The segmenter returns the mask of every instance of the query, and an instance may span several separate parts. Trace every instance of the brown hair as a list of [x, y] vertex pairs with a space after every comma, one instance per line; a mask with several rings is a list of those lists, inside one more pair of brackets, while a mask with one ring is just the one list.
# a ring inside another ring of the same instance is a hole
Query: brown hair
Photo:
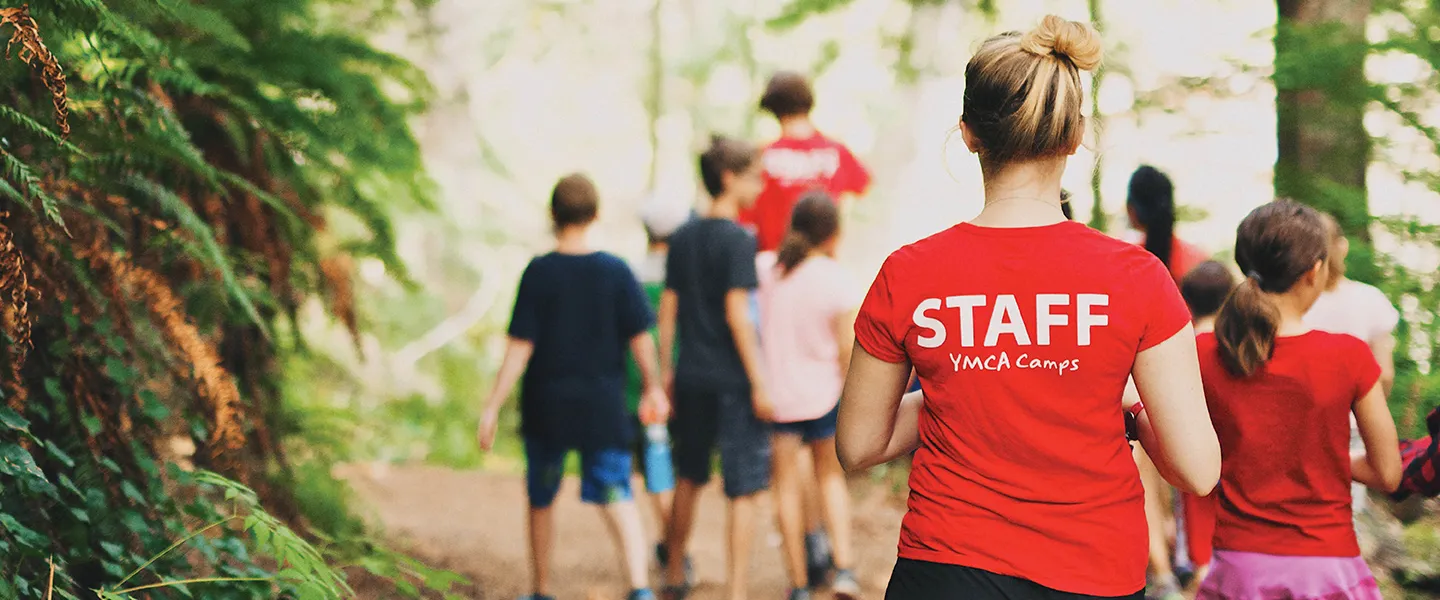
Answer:
[[1079, 71], [1097, 69], [1103, 55], [1099, 35], [1088, 25], [1048, 14], [1037, 28], [1027, 33], [1009, 32], [987, 39], [966, 66], [962, 121], [981, 146], [979, 150], [982, 167], [987, 170], [1015, 160], [1024, 160], [1068, 154], [1081, 143], [1085, 121], [1082, 113], [1083, 91]]
[[1215, 315], [1219, 310], [1236, 285], [1235, 278], [1231, 271], [1219, 262], [1208, 260], [1191, 269], [1182, 279], [1179, 286], [1181, 294], [1194, 320]]
[[781, 275], [788, 275], [805, 260], [814, 248], [826, 242], [836, 235], [839, 229], [839, 213], [834, 201], [828, 194], [822, 191], [812, 191], [801, 197], [793, 208], [789, 229], [777, 252], [777, 265], [781, 270]]
[[777, 119], [795, 115], [804, 115], [809, 113], [813, 107], [814, 101], [813, 92], [806, 78], [797, 72], [782, 71], [774, 74], [769, 81], [759, 103], [760, 108], [772, 114]]
[[755, 147], [744, 141], [729, 138], [712, 134], [710, 147], [699, 158], [699, 170], [706, 190], [713, 197], [719, 197], [725, 190], [723, 174], [728, 173], [733, 175], [742, 173], [751, 167], [756, 159]]
[[557, 230], [570, 226], [588, 224], [595, 220], [598, 210], [598, 193], [594, 184], [585, 174], [574, 173], [562, 177], [555, 186], [552, 193], [550, 209], [553, 222]]
[[1239, 224], [1235, 249], [1236, 261], [1247, 277], [1233, 291], [1220, 309], [1214, 328], [1221, 357], [1227, 369], [1236, 376], [1248, 376], [1264, 365], [1272, 356], [1280, 316], [1278, 310], [1265, 294], [1280, 294], [1288, 291], [1319, 262], [1327, 259], [1330, 237], [1320, 213], [1309, 206], [1286, 200], [1277, 200], [1256, 208]]
[[[1331, 255], [1338, 257], [1338, 252], [1341, 244], [1347, 241], [1343, 230], [1334, 216], [1328, 213], [1320, 213], [1328, 231]], [[1333, 290], [1345, 276], [1347, 271], [1345, 260], [1330, 260], [1327, 264], [1328, 268], [1327, 275], [1327, 290]]]

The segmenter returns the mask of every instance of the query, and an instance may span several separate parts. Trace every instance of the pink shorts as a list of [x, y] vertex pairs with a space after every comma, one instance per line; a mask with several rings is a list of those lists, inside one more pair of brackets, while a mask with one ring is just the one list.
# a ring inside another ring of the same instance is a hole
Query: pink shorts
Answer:
[[1210, 572], [1199, 588], [1196, 600], [1382, 600], [1378, 585], [1366, 562], [1360, 557], [1283, 556], [1216, 549], [1214, 553]]

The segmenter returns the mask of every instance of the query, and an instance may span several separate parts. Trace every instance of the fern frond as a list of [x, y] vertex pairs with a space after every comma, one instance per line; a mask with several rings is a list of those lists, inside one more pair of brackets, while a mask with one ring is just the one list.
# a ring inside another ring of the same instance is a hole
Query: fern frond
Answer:
[[249, 42], [222, 13], [186, 0], [157, 0], [157, 5], [163, 10], [176, 22], [208, 36], [217, 42], [234, 50], [248, 51], [252, 48]]
[[172, 191], [152, 181], [138, 177], [130, 177], [125, 181], [131, 188], [152, 200], [160, 210], [175, 221], [198, 240], [206, 253], [201, 258], [219, 273], [231, 296], [263, 334], [269, 339], [269, 332], [249, 294], [240, 284], [235, 274], [233, 266], [216, 240], [213, 230], [202, 220], [186, 202]]
[[[38, 200], [45, 215], [54, 223], [64, 229], [65, 224], [55, 199], [45, 192], [39, 180], [33, 173], [30, 167], [11, 154], [0, 149], [0, 156], [4, 163], [4, 177], [19, 185], [18, 189], [22, 191], [20, 203], [27, 206], [32, 200]], [[12, 192], [17, 188], [11, 187]]]
[[84, 152], [70, 143], [41, 123], [26, 115], [4, 104], [0, 104], [0, 120], [7, 120], [16, 126], [35, 135], [42, 137], [60, 146], [73, 153], [83, 156]]

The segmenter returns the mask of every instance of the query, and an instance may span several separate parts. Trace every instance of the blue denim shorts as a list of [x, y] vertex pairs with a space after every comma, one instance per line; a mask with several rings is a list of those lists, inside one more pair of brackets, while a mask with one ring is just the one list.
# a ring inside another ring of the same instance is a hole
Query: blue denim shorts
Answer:
[[823, 416], [810, 420], [782, 423], [777, 422], [772, 425], [775, 432], [797, 435], [807, 444], [835, 437], [837, 425], [838, 404]]
[[[632, 466], [630, 450], [622, 448], [580, 451], [581, 465], [581, 500], [586, 503], [601, 505], [631, 500], [633, 496], [630, 479]], [[571, 449], [531, 439], [525, 439], [525, 450], [527, 466], [526, 479], [529, 502], [532, 508], [546, 508], [552, 504], [558, 492], [564, 472], [564, 461]]]

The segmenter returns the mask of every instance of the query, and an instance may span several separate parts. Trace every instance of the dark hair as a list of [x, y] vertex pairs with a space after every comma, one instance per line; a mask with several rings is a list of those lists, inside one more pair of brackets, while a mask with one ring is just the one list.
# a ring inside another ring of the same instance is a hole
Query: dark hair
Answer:
[[1194, 319], [1212, 316], [1217, 313], [1235, 286], [1235, 279], [1230, 270], [1220, 263], [1212, 260], [1208, 260], [1193, 268], [1180, 282], [1180, 291]]
[[1287, 292], [1308, 272], [1328, 256], [1329, 234], [1320, 213], [1308, 206], [1287, 200], [1277, 200], [1256, 208], [1239, 224], [1235, 249], [1236, 261], [1246, 277], [1232, 292], [1221, 308], [1216, 321], [1215, 332], [1222, 360], [1229, 371], [1239, 377], [1248, 376], [1264, 365], [1272, 355], [1280, 316], [1277, 308], [1264, 293], [1277, 294]]
[[1099, 35], [1088, 25], [1048, 14], [1037, 28], [1025, 34], [1010, 32], [987, 39], [967, 64], [961, 121], [978, 142], [982, 169], [987, 171], [1012, 161], [1062, 156], [1073, 151], [1082, 142], [1085, 120], [1082, 111], [1084, 95], [1079, 71], [1098, 68], [1102, 54]]
[[585, 225], [595, 220], [598, 209], [598, 193], [593, 182], [585, 174], [574, 173], [562, 177], [555, 186], [552, 193], [550, 209], [555, 228], [559, 229], [574, 225]]
[[805, 194], [797, 201], [793, 209], [788, 232], [777, 250], [777, 265], [781, 270], [782, 275], [787, 275], [806, 259], [811, 250], [829, 240], [837, 234], [839, 227], [839, 212], [833, 199], [824, 191], [813, 191]]
[[1067, 220], [1074, 220], [1070, 203], [1070, 193], [1062, 188], [1060, 195], [1061, 204], [1060, 207], [1063, 214]]
[[718, 135], [712, 135], [710, 146], [699, 156], [699, 170], [706, 190], [713, 197], [719, 197], [725, 190], [723, 174], [727, 173], [734, 174], [742, 173], [751, 167], [756, 158], [756, 150], [752, 145], [746, 142]]
[[[1330, 247], [1332, 252], [1339, 250], [1341, 244], [1345, 242], [1347, 238], [1337, 219], [1331, 213], [1321, 213], [1329, 233]], [[1347, 272], [1345, 260], [1328, 260], [1327, 288], [1333, 290], [1343, 279]]]
[[813, 92], [806, 78], [797, 72], [782, 71], [774, 74], [769, 81], [759, 103], [760, 108], [770, 113], [778, 119], [790, 116], [808, 114], [813, 107], [814, 101]]
[[1131, 176], [1126, 203], [1133, 211], [1136, 218], [1145, 230], [1145, 247], [1169, 268], [1174, 237], [1175, 211], [1172, 182], [1166, 174], [1156, 168], [1142, 164]]

